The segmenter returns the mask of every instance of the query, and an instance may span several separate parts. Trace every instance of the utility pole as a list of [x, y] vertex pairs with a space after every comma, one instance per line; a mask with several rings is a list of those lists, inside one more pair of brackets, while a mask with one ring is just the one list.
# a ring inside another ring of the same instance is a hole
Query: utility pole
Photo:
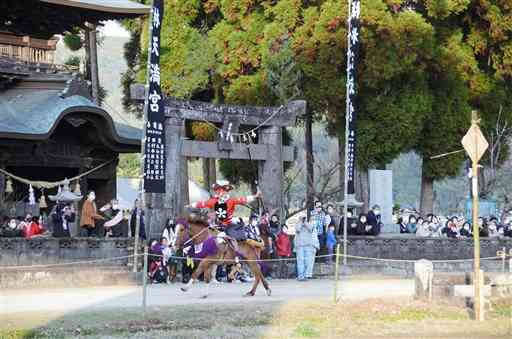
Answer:
[[479, 120], [477, 111], [472, 111], [472, 122], [470, 128], [462, 140], [462, 144], [472, 161], [472, 216], [473, 228], [474, 250], [474, 276], [473, 280], [474, 288], [474, 304], [475, 320], [482, 321], [484, 320], [481, 290], [483, 276], [482, 276], [480, 268], [480, 250], [479, 227], [478, 223], [479, 215], [478, 174], [478, 163], [481, 158], [487, 149], [489, 145], [482, 133], [479, 127]]

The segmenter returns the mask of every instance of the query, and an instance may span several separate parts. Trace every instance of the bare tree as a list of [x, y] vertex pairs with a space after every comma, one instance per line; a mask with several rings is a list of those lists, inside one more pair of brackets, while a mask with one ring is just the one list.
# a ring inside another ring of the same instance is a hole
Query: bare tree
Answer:
[[498, 171], [505, 147], [509, 141], [512, 131], [508, 121], [503, 118], [503, 107], [501, 104], [500, 106], [497, 119], [494, 128], [490, 131], [489, 140], [489, 163], [480, 173], [479, 179], [480, 183], [480, 194], [483, 198], [490, 197], [491, 194], [496, 191], [498, 181]]

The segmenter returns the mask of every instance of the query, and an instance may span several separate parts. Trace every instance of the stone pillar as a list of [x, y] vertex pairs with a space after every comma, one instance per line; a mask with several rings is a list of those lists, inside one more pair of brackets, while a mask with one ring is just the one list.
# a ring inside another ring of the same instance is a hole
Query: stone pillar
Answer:
[[276, 214], [281, 215], [283, 211], [283, 175], [284, 173], [282, 151], [282, 131], [280, 127], [269, 127], [260, 130], [259, 139], [259, 143], [262, 144], [268, 145], [267, 157], [267, 161], [260, 161], [258, 165], [258, 180], [260, 189], [263, 195], [263, 200], [266, 210], [271, 211], [277, 208]]
[[99, 73], [98, 69], [97, 48], [97, 33], [96, 26], [92, 24], [89, 25], [90, 31], [89, 30], [90, 54], [90, 69], [91, 73], [92, 95], [93, 99], [96, 104], [99, 105]]
[[165, 224], [166, 219], [170, 217], [178, 217], [183, 213], [184, 206], [188, 204], [189, 197], [188, 192], [188, 169], [187, 158], [181, 156], [181, 149], [182, 141], [186, 136], [185, 125], [184, 120], [176, 118], [167, 118], [165, 122], [166, 152], [166, 194], [147, 194], [151, 197], [146, 197], [146, 225], [149, 237], [159, 237]]
[[[4, 198], [5, 194], [6, 178], [4, 174], [0, 172], [0, 210], [0, 214], [4, 214], [2, 212], [4, 208]], [[5, 169], [5, 167], [3, 163], [1, 161], [0, 163], [0, 168]]]

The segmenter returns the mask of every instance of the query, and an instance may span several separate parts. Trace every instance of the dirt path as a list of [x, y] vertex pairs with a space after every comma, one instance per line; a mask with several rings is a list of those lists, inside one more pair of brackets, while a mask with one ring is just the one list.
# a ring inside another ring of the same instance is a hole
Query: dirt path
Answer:
[[[180, 291], [181, 284], [167, 285], [153, 285], [148, 287], [147, 306], [161, 306], [199, 304], [233, 304], [288, 301], [293, 300], [321, 300], [333, 297], [334, 282], [329, 280], [314, 280], [306, 282], [300, 282], [293, 280], [275, 280], [271, 282], [272, 288], [272, 296], [268, 297], [262, 288], [258, 289], [256, 296], [251, 298], [241, 296], [250, 289], [250, 284], [228, 284], [212, 285], [209, 290], [209, 298], [205, 299], [200, 298], [203, 287], [202, 283], [196, 284], [191, 291], [184, 293]], [[142, 299], [142, 288], [138, 286], [117, 286], [109, 287], [74, 288], [50, 290], [0, 291], [0, 314], [26, 312], [92, 310], [90, 309], [137, 307], [141, 305]], [[408, 297], [414, 294], [414, 282], [410, 280], [357, 280], [340, 282], [338, 295], [342, 298], [354, 300], [359, 300], [369, 298], [379, 298]]]

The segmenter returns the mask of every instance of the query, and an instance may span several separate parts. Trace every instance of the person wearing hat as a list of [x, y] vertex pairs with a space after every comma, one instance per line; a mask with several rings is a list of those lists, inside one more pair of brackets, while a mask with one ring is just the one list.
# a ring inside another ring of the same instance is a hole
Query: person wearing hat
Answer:
[[231, 198], [229, 193], [234, 187], [227, 181], [222, 180], [213, 185], [213, 189], [216, 194], [208, 200], [194, 203], [191, 206], [195, 208], [207, 208], [212, 210], [215, 212], [218, 225], [224, 228], [227, 235], [236, 240], [246, 240], [247, 238], [243, 225], [235, 222], [233, 217], [236, 206], [250, 203], [261, 196], [260, 191], [255, 195], [250, 195], [245, 197]]

